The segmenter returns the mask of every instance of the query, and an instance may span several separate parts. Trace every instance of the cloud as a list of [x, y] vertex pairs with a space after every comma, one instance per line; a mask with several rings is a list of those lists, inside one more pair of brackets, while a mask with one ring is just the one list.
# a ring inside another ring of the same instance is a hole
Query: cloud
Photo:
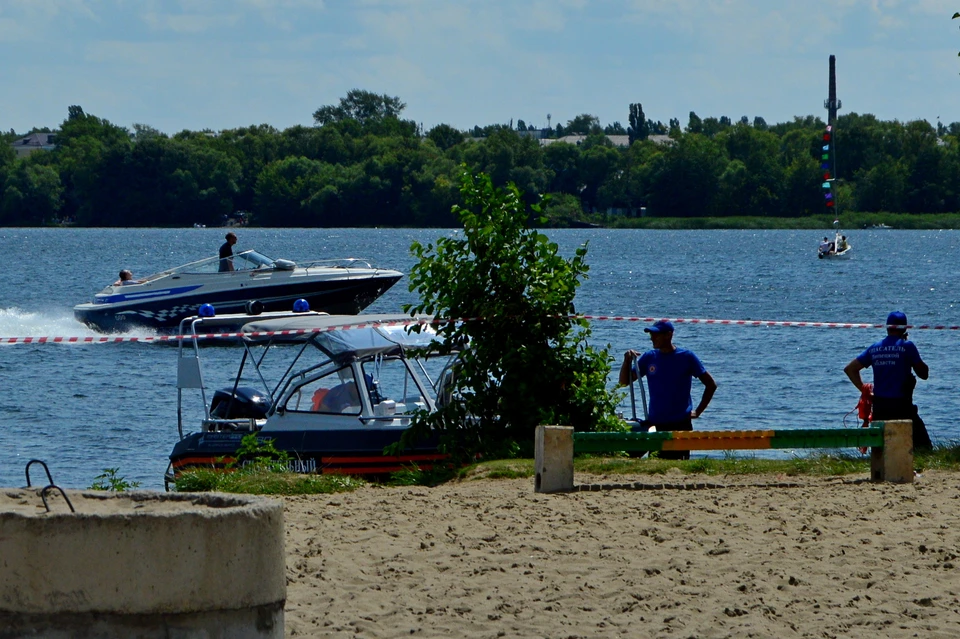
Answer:
[[227, 29], [235, 26], [242, 20], [238, 14], [228, 14], [206, 15], [195, 13], [175, 14], [167, 13], [145, 12], [141, 17], [144, 23], [151, 29], [155, 31], [168, 31], [179, 34], [197, 34], [219, 29]]

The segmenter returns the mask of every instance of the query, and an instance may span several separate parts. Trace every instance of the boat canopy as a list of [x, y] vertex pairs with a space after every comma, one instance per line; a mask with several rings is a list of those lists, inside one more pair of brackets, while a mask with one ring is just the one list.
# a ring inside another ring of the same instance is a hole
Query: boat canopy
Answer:
[[[333, 359], [337, 360], [345, 357], [363, 357], [379, 354], [387, 354], [401, 350], [420, 350], [429, 349], [436, 339], [436, 331], [429, 323], [433, 317], [427, 316], [412, 317], [407, 315], [382, 314], [349, 316], [339, 315], [328, 315], [267, 319], [246, 323], [242, 328], [246, 341], [264, 341], [274, 339], [279, 332], [285, 339], [312, 340]], [[410, 326], [421, 324], [420, 332], [411, 331]]]

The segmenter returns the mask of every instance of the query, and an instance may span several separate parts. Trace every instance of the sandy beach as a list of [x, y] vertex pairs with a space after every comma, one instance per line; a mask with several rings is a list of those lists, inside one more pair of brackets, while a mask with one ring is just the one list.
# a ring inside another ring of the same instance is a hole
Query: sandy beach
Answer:
[[839, 478], [766, 476], [718, 477], [682, 475], [619, 477], [576, 476], [577, 485], [605, 489], [558, 495], [535, 494], [532, 480], [468, 480], [436, 487], [369, 487], [346, 494], [285, 498], [287, 575], [286, 635], [298, 637], [944, 637], [960, 637], [960, 474], [928, 472], [909, 485], [873, 484], [864, 475]]

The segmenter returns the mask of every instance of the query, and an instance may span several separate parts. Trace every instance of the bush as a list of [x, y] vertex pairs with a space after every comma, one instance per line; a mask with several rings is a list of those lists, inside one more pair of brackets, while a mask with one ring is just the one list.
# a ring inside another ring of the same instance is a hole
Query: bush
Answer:
[[605, 390], [612, 361], [606, 350], [597, 350], [586, 343], [591, 331], [586, 320], [575, 318], [574, 295], [588, 271], [585, 244], [569, 260], [558, 255], [558, 245], [528, 226], [529, 214], [515, 185], [495, 189], [487, 175], [474, 176], [464, 170], [461, 177], [462, 206], [452, 207], [463, 226], [463, 234], [439, 239], [435, 245], [414, 243], [410, 249], [418, 261], [410, 273], [410, 291], [420, 293], [420, 303], [403, 307], [406, 312], [434, 315], [440, 318], [469, 318], [465, 321], [439, 323], [436, 330], [445, 350], [453, 352], [458, 345], [470, 343], [461, 355], [454, 379], [454, 394], [459, 401], [448, 403], [432, 414], [418, 416], [401, 444], [433, 432], [439, 434], [442, 448], [451, 453], [505, 457], [531, 451], [534, 429], [538, 424], [561, 424], [588, 431], [621, 428], [615, 412], [618, 400]]

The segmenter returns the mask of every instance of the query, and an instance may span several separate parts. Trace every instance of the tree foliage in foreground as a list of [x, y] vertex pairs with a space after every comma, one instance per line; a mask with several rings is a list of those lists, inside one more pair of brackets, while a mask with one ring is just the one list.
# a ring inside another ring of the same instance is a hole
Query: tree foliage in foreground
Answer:
[[570, 260], [559, 255], [558, 245], [528, 226], [528, 212], [517, 186], [495, 187], [487, 174], [473, 175], [464, 168], [461, 178], [461, 195], [464, 205], [453, 207], [463, 227], [463, 233], [438, 239], [435, 245], [415, 243], [410, 247], [418, 261], [410, 273], [410, 290], [419, 294], [421, 303], [405, 305], [405, 312], [434, 315], [438, 318], [477, 318], [437, 325], [439, 337], [447, 351], [467, 343], [454, 377], [454, 394], [460, 401], [448, 402], [435, 413], [419, 417], [407, 436], [407, 441], [436, 430], [449, 451], [505, 456], [530, 447], [537, 424], [573, 425], [577, 430], [607, 430], [619, 427], [615, 412], [617, 399], [605, 390], [611, 362], [607, 352], [588, 346], [589, 324], [583, 319], [572, 319], [575, 293], [589, 269], [586, 261], [587, 245], [580, 246]]

